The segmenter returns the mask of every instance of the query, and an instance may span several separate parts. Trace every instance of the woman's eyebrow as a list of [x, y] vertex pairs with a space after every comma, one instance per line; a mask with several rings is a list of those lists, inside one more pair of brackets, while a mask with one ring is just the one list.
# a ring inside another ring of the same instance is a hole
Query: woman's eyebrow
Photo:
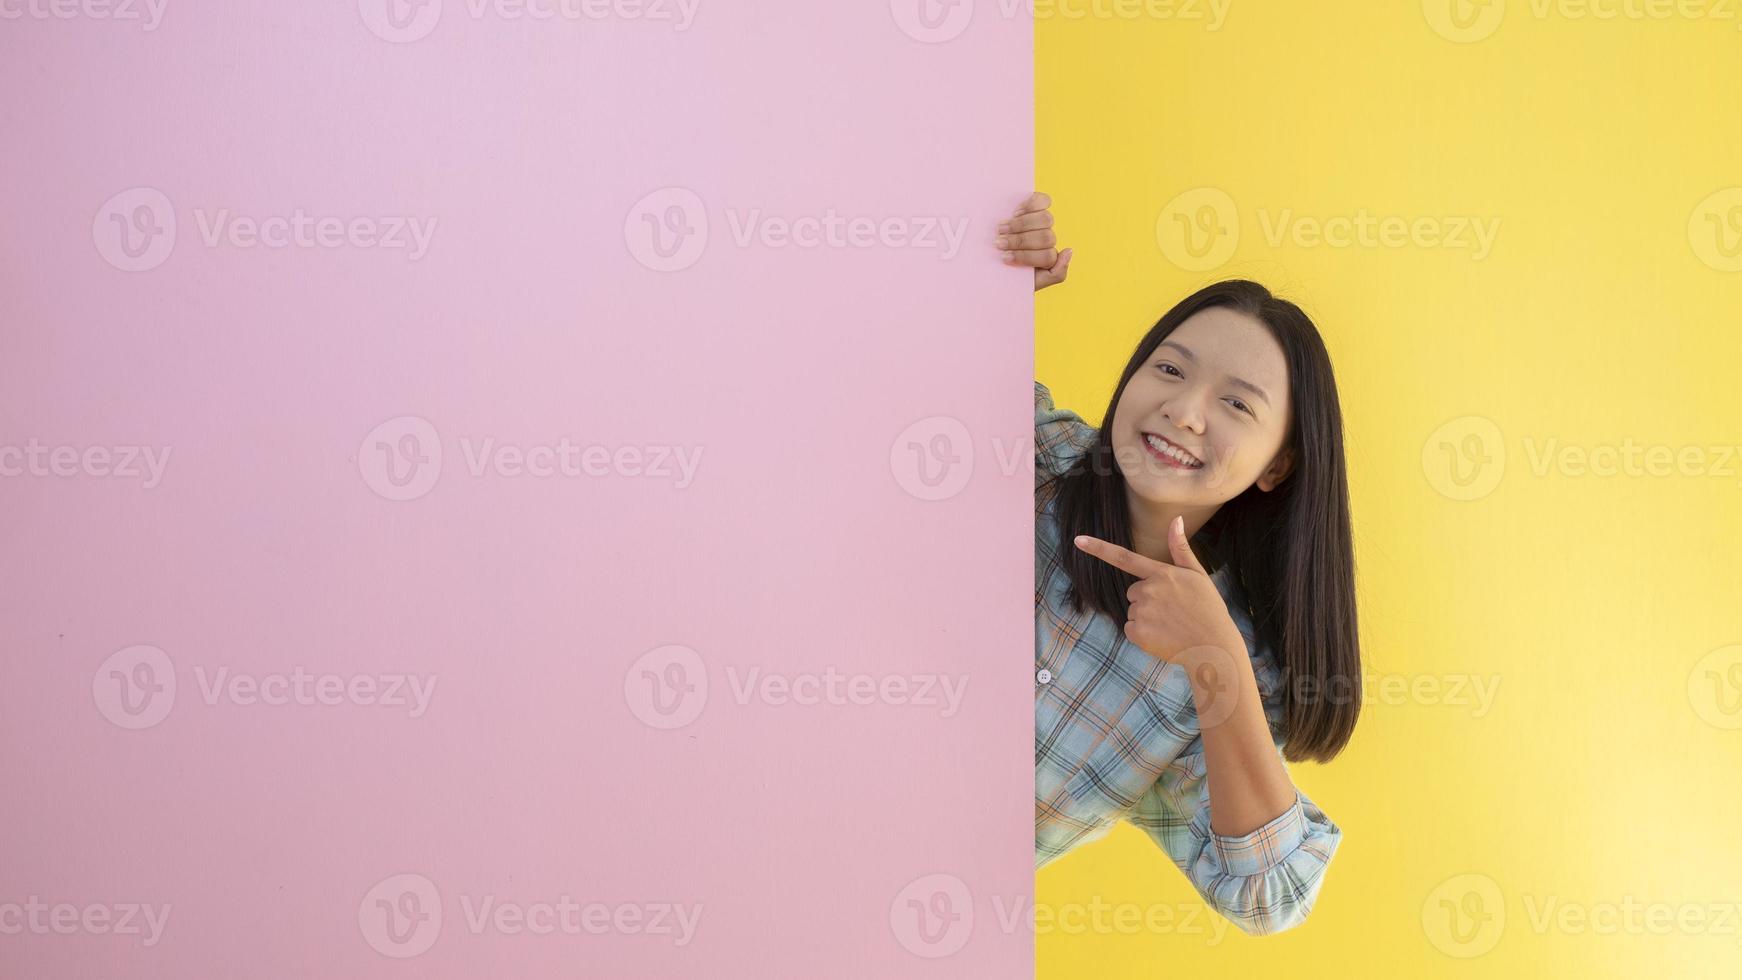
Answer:
[[[1271, 402], [1266, 391], [1255, 384], [1237, 377], [1229, 376], [1229, 381], [1236, 386], [1251, 392], [1269, 406]], [[1177, 342], [1169, 340], [1161, 342], [1160, 347], [1170, 347], [1175, 349], [1187, 359], [1195, 364], [1197, 359], [1194, 353], [1188, 348]]]

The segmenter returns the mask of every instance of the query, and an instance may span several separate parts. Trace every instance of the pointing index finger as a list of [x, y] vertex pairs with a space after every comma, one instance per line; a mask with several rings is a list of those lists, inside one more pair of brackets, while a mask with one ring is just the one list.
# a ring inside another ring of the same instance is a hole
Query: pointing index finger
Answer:
[[1168, 566], [1119, 546], [1091, 536], [1079, 535], [1074, 540], [1075, 545], [1081, 550], [1139, 578], [1150, 578]]

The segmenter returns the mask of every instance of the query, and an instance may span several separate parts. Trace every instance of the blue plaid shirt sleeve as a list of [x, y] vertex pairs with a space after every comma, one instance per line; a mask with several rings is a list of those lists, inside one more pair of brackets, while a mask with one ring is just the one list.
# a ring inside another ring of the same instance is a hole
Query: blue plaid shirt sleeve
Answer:
[[1098, 438], [1098, 430], [1074, 411], [1056, 406], [1048, 388], [1036, 380], [1034, 384], [1036, 481], [1038, 485], [1067, 472], [1077, 459], [1093, 447]]
[[1274, 820], [1247, 834], [1235, 837], [1212, 832], [1205, 765], [1200, 743], [1169, 765], [1128, 814], [1128, 821], [1151, 837], [1173, 860], [1208, 904], [1249, 935], [1268, 935], [1300, 925], [1308, 916], [1342, 836], [1341, 829], [1298, 789], [1294, 803]]

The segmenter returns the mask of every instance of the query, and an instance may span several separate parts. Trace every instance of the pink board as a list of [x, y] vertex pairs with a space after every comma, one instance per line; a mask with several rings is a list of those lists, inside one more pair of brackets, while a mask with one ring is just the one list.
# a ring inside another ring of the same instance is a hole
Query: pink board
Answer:
[[1032, 309], [1029, 276], [998, 264], [991, 230], [1032, 185], [1031, 26], [1005, 4], [457, 0], [267, 3], [256, 0], [28, 0], [0, 34], [0, 777], [0, 974], [9, 977], [1019, 977], [1032, 974], [1028, 611]]

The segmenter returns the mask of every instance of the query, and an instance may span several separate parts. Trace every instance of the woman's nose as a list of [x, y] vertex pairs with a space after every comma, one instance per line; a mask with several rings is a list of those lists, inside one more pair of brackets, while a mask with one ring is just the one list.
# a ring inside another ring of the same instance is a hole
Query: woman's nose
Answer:
[[1195, 398], [1187, 398], [1176, 401], [1164, 408], [1164, 417], [1174, 424], [1195, 434], [1202, 435], [1204, 430], [1203, 413]]

